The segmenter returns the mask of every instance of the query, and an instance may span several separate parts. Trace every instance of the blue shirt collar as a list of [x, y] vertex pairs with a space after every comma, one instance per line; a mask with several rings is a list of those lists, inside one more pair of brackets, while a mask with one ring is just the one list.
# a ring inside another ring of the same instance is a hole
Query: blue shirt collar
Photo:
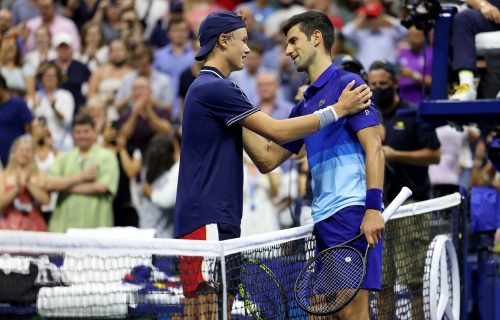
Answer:
[[338, 69], [335, 64], [332, 63], [318, 78], [318, 79], [305, 90], [304, 95], [305, 98], [309, 98], [316, 92], [320, 89], [334, 76]]
[[[184, 45], [184, 53], [188, 53], [188, 52], [192, 51], [192, 48], [190, 44], [188, 43]], [[167, 47], [166, 47], [169, 53], [173, 54], [173, 46], [172, 44], [168, 44]]]
[[223, 73], [216, 68], [215, 67], [207, 66], [203, 66], [201, 69], [200, 74], [203, 73], [210, 74], [210, 73], [215, 75], [223, 79], [227, 79], [226, 78]]

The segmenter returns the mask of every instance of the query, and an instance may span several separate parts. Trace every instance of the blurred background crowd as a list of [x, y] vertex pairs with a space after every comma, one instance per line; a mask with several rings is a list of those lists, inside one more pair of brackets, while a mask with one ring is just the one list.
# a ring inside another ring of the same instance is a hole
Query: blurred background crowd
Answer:
[[[401, 185], [409, 185], [415, 192], [414, 200], [419, 201], [458, 190], [459, 186], [484, 185], [500, 188], [500, 178], [487, 158], [489, 140], [498, 139], [492, 134], [483, 138], [476, 125], [431, 127], [418, 119], [415, 106], [428, 95], [431, 79], [433, 33], [420, 30], [414, 25], [401, 23], [408, 15], [407, 3], [389, 0], [276, 0], [272, 1], [202, 0], [2, 0], [0, 14], [0, 165], [0, 229], [64, 232], [69, 228], [84, 228], [126, 226], [155, 229], [158, 237], [173, 237], [173, 218], [182, 132], [181, 124], [186, 92], [202, 66], [194, 57], [199, 47], [196, 37], [199, 24], [207, 14], [219, 10], [239, 10], [246, 17], [251, 53], [247, 56], [244, 69], [231, 74], [230, 79], [240, 86], [252, 103], [275, 118], [285, 119], [309, 82], [305, 74], [296, 71], [292, 61], [284, 52], [286, 42], [280, 26], [290, 17], [307, 10], [318, 10], [329, 16], [336, 30], [336, 40], [331, 54], [337, 66], [360, 74], [373, 90], [385, 130], [384, 149], [387, 165], [386, 190], [388, 196]], [[307, 163], [302, 159], [289, 161], [269, 174], [261, 174], [248, 158], [245, 162], [244, 210], [242, 236], [295, 226], [308, 221], [311, 203]], [[472, 67], [456, 66], [456, 55], [450, 57], [451, 80], [450, 95], [452, 99], [465, 100], [495, 97], [500, 89], [497, 82], [482, 91], [477, 85], [486, 71], [484, 62], [474, 55]], [[476, 10], [472, 1], [464, 12], [477, 12], [498, 27], [500, 16], [496, 6], [485, 1]]]

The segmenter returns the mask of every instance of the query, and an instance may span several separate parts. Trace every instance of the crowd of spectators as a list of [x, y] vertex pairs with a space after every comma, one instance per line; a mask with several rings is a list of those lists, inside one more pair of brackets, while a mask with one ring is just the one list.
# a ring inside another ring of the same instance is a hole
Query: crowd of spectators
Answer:
[[[354, 65], [373, 91], [384, 131], [384, 151], [388, 165], [386, 191], [389, 200], [402, 184], [411, 186], [417, 201], [452, 191], [460, 186], [469, 187], [470, 175], [481, 155], [472, 147], [480, 138], [479, 129], [472, 125], [459, 130], [449, 125], [435, 129], [418, 121], [415, 106], [427, 96], [431, 85], [432, 37], [413, 26], [408, 29], [400, 24], [407, 8], [396, 1], [306, 0], [245, 1], [229, 0], [18, 0], [1, 2], [0, 15], [0, 193], [0, 229], [11, 229], [64, 232], [69, 228], [128, 226], [156, 229], [157, 237], [171, 237], [182, 133], [181, 125], [185, 94], [202, 65], [194, 59], [199, 46], [196, 36], [199, 24], [207, 14], [219, 10], [239, 10], [246, 18], [251, 52], [246, 58], [244, 69], [231, 74], [230, 79], [240, 86], [252, 103], [275, 118], [286, 119], [308, 81], [304, 73], [299, 73], [284, 50], [286, 42], [280, 27], [289, 17], [307, 10], [318, 10], [328, 15], [336, 29], [336, 39], [332, 52], [340, 68]], [[244, 235], [290, 227], [299, 223], [297, 199], [307, 204], [306, 170], [300, 160], [292, 160], [265, 176], [249, 161], [245, 161], [244, 215], [242, 230]], [[467, 44], [467, 51], [455, 47], [454, 66], [459, 73], [460, 89], [451, 98], [476, 99], [473, 79], [477, 70], [473, 44]], [[500, 29], [499, 3], [470, 0], [470, 7], [459, 18], [489, 23], [487, 28], [463, 31], [464, 25], [455, 24], [458, 32], [476, 32]], [[494, 172], [488, 183], [498, 187], [500, 178]]]

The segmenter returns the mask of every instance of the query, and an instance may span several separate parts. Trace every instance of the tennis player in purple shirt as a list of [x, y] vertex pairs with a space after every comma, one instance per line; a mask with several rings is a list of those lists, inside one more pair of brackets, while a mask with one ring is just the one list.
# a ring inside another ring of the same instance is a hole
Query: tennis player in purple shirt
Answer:
[[[197, 240], [222, 240], [239, 237], [242, 212], [243, 164], [243, 148], [242, 127], [246, 128], [276, 143], [281, 144], [302, 138], [327, 126], [350, 114], [354, 114], [370, 106], [371, 91], [364, 84], [353, 90], [354, 81], [348, 83], [337, 102], [331, 105], [326, 104], [314, 113], [285, 120], [275, 120], [250, 103], [242, 90], [227, 78], [232, 71], [241, 70], [244, 66], [244, 60], [250, 51], [247, 45], [248, 38], [244, 21], [237, 14], [229, 12], [216, 12], [207, 16], [200, 25], [199, 34], [201, 48], [195, 59], [205, 61], [200, 73], [187, 92], [183, 117], [180, 168], [176, 204], [174, 216], [175, 234], [177, 238]], [[211, 319], [216, 317], [216, 296], [205, 275], [201, 270], [204, 260], [200, 257], [182, 257], [180, 261], [181, 277], [185, 298], [184, 319]], [[228, 303], [228, 309], [232, 308], [232, 303]]]

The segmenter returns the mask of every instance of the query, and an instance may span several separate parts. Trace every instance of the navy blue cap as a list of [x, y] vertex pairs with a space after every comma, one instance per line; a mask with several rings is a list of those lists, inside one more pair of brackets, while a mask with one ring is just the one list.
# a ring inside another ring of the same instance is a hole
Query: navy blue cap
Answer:
[[339, 66], [339, 68], [344, 68], [347, 66], [352, 66], [357, 68], [358, 72], [362, 70], [364, 70], [363, 66], [359, 60], [354, 57], [351, 56], [346, 54], [338, 54], [340, 55], [336, 55], [332, 62]]
[[341, 69], [357, 74], [366, 82], [367, 82], [367, 74], [363, 66], [360, 61], [356, 58], [346, 54], [339, 54], [338, 56], [337, 54], [333, 60], [333, 62], [339, 67], [337, 68]]
[[389, 73], [394, 78], [396, 77], [398, 73], [397, 66], [387, 60], [375, 60], [371, 65], [369, 69], [369, 71], [380, 69], [383, 69]]
[[214, 47], [220, 35], [231, 32], [238, 29], [247, 27], [244, 22], [235, 12], [218, 11], [210, 14], [204, 19], [200, 25], [199, 32], [200, 49], [195, 58], [196, 60], [200, 61], [204, 60]]

